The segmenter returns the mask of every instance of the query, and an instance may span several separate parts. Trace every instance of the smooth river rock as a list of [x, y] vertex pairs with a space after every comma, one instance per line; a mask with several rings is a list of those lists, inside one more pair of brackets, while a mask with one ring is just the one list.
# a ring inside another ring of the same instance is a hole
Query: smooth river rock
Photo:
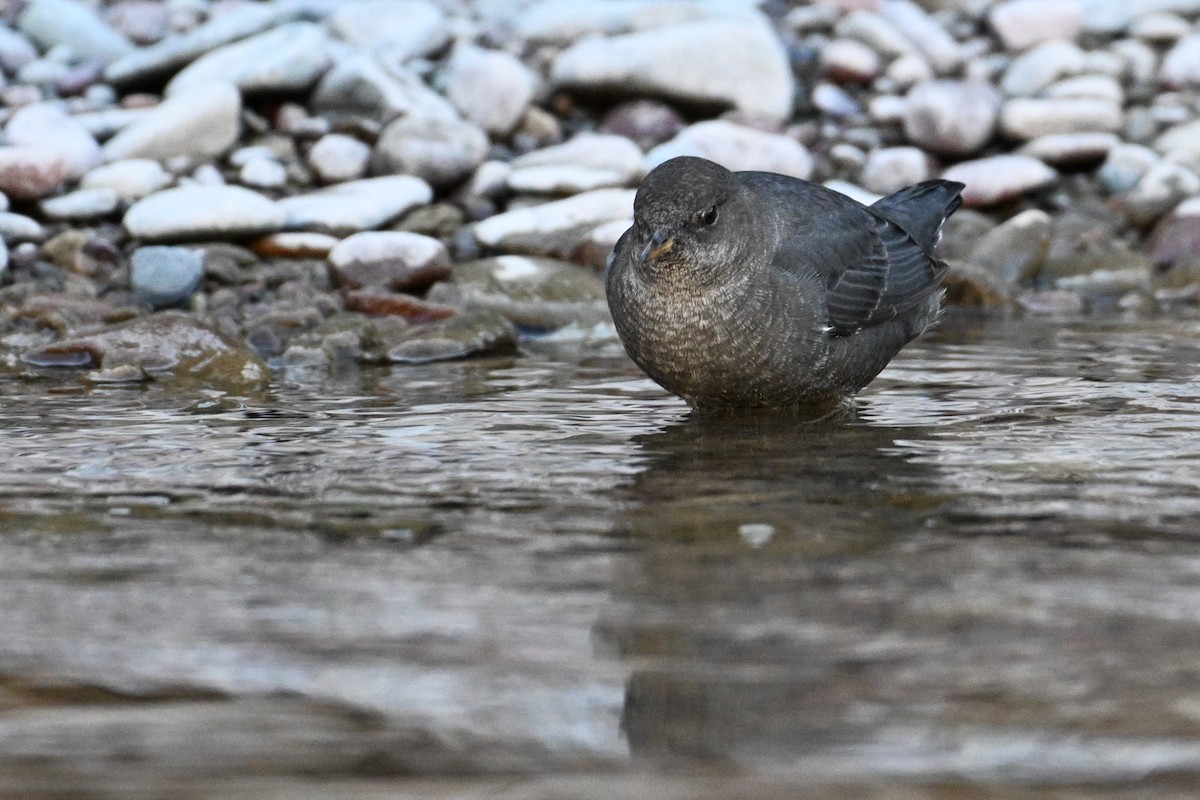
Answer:
[[195, 290], [204, 274], [204, 259], [202, 251], [181, 247], [148, 246], [137, 248], [131, 256], [130, 283], [136, 297], [156, 309], [175, 306], [187, 300]]
[[984, 207], [1010, 201], [1025, 194], [1045, 188], [1055, 183], [1058, 177], [1057, 172], [1039, 160], [1030, 156], [1005, 154], [955, 164], [943, 172], [942, 179], [964, 182], [966, 186], [961, 197], [966, 207]]
[[148, 241], [171, 241], [215, 239], [240, 239], [273, 232], [283, 228], [286, 218], [284, 209], [269, 198], [243, 187], [219, 185], [188, 185], [152, 194], [135, 203], [125, 214], [123, 224], [132, 237]]
[[430, 203], [433, 196], [432, 188], [424, 181], [408, 175], [395, 175], [342, 183], [315, 192], [281, 199], [275, 204], [285, 212], [287, 230], [306, 230], [343, 235], [376, 228], [391, 221], [412, 208]]
[[136, 158], [163, 160], [177, 156], [188, 156], [200, 159], [220, 157], [236, 143], [241, 129], [241, 95], [233, 85], [223, 82], [211, 82], [191, 86], [166, 99], [151, 111], [120, 131], [103, 146], [103, 154], [108, 161]]
[[165, 92], [168, 96], [176, 95], [198, 85], [213, 82], [233, 83], [243, 94], [282, 93], [302, 92], [312, 88], [331, 64], [328, 35], [321, 26], [307, 22], [296, 22], [276, 28], [235, 43], [224, 45], [199, 58], [179, 73], [168, 83]]
[[351, 235], [332, 248], [328, 257], [334, 279], [340, 287], [354, 289], [374, 286], [402, 292], [421, 292], [435, 282], [451, 277], [451, 263], [446, 247], [442, 242], [431, 237], [405, 231], [368, 231]]
[[533, 151], [513, 159], [506, 183], [512, 191], [540, 194], [573, 194], [600, 188], [629, 186], [639, 181], [645, 174], [642, 151], [630, 140], [621, 136], [589, 133], [584, 132], [563, 143]]
[[646, 157], [646, 168], [650, 169], [676, 156], [688, 155], [706, 158], [735, 171], [746, 170], [761, 170], [777, 172], [804, 179], [810, 178], [814, 168], [813, 158], [802, 144], [789, 136], [770, 133], [725, 120], [709, 120], [689, 126], [672, 139], [650, 150]]
[[516, 209], [492, 216], [478, 223], [474, 229], [475, 238], [486, 247], [506, 252], [567, 257], [579, 246], [585, 235], [602, 224], [615, 220], [631, 218], [635, 191], [631, 189], [600, 189], [536, 206]]

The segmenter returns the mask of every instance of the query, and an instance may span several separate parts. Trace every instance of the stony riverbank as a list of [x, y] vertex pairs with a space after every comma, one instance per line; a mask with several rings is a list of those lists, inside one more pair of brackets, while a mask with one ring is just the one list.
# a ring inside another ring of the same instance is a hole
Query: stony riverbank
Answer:
[[953, 218], [942, 247], [953, 265], [949, 300], [1016, 313], [1073, 315], [1095, 309], [1157, 314], [1197, 302], [1200, 275], [1200, 0], [1004, 0], [1000, 2], [845, 0], [810, 4], [662, 0], [457, 2], [424, 0], [127, 1], [11, 0], [0, 5], [0, 363], [7, 372], [89, 366], [88, 380], [125, 382], [181, 373], [233, 387], [262, 386], [273, 368], [326, 369], [340, 363], [407, 363], [514, 349], [520, 337], [569, 328], [581, 337], [604, 329], [602, 264], [630, 217], [633, 189], [651, 166], [677, 154], [701, 154], [738, 169], [768, 169], [820, 181], [864, 199], [939, 174], [968, 183], [966, 208]]

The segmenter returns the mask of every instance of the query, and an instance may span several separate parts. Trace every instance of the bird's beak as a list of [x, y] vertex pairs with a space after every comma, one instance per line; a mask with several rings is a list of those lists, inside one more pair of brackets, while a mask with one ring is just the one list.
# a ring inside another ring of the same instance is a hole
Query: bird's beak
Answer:
[[650, 260], [653, 260], [671, 251], [675, 243], [675, 239], [661, 233], [655, 233], [642, 249], [639, 254], [639, 262], [644, 263]]

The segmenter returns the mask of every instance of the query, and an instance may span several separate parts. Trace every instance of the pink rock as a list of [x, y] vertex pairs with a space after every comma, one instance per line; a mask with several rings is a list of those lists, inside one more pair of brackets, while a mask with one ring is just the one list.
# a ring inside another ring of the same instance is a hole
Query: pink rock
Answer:
[[12, 198], [20, 200], [37, 200], [51, 194], [69, 178], [70, 172], [66, 159], [57, 153], [32, 146], [0, 146], [0, 191]]

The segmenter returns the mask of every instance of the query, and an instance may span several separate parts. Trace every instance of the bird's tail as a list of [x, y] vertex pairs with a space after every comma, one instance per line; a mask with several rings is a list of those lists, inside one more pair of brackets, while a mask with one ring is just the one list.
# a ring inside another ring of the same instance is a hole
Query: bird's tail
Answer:
[[961, 204], [961, 193], [965, 185], [958, 182], [935, 179], [915, 184], [878, 200], [871, 207], [876, 213], [900, 227], [929, 255], [940, 238], [940, 228], [945, 221]]

